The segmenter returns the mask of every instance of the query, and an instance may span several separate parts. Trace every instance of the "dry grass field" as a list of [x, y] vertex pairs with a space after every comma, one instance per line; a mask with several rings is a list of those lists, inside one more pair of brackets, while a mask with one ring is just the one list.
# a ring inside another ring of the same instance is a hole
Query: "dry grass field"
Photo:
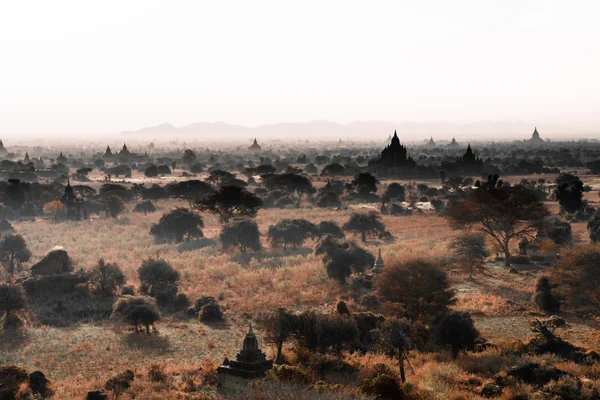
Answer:
[[[302, 249], [284, 251], [270, 248], [264, 236], [269, 226], [284, 218], [304, 218], [316, 223], [327, 219], [342, 225], [356, 208], [378, 205], [353, 205], [342, 211], [306, 207], [286, 210], [261, 210], [257, 217], [264, 247], [261, 254], [248, 260], [240, 257], [236, 252], [222, 252], [218, 245], [180, 252], [177, 244], [155, 244], [149, 230], [164, 212], [184, 203], [173, 200], [164, 200], [157, 203], [158, 212], [146, 215], [127, 212], [118, 219], [93, 219], [88, 221], [55, 223], [48, 220], [14, 223], [16, 230], [24, 236], [33, 254], [32, 262], [36, 262], [55, 246], [63, 246], [72, 258], [76, 269], [89, 270], [100, 258], [120, 264], [130, 285], [139, 285], [137, 270], [143, 259], [157, 256], [165, 259], [181, 273], [180, 291], [193, 300], [203, 295], [220, 297], [226, 318], [223, 324], [207, 325], [178, 314], [167, 315], [157, 324], [159, 335], [141, 338], [114, 321], [88, 322], [64, 328], [43, 326], [30, 316], [25, 330], [20, 335], [0, 333], [0, 364], [16, 364], [25, 368], [43, 370], [53, 382], [59, 399], [80, 398], [86, 391], [100, 388], [107, 378], [127, 368], [144, 371], [157, 362], [173, 373], [174, 381], [168, 390], [157, 386], [144, 387], [141, 381], [136, 391], [141, 398], [203, 398], [202, 391], [187, 396], [183, 391], [184, 381], [203, 382], [214, 378], [215, 369], [225, 356], [233, 357], [239, 348], [248, 323], [260, 312], [282, 307], [297, 310], [313, 307], [333, 309], [338, 300], [346, 299], [353, 310], [360, 311], [360, 306], [351, 301], [343, 288], [327, 277], [322, 262], [312, 251], [315, 243], [308, 241]], [[488, 262], [483, 271], [470, 280], [465, 272], [456, 270], [449, 256], [448, 244], [456, 235], [444, 219], [429, 211], [402, 217], [383, 216], [384, 224], [394, 237], [393, 241], [369, 240], [364, 246], [374, 254], [380, 247], [386, 263], [421, 258], [445, 259], [457, 300], [455, 310], [472, 312], [477, 327], [488, 340], [510, 348], [516, 340], [524, 340], [531, 336], [529, 321], [538, 314], [530, 302], [536, 278], [546, 267], [539, 265], [518, 266], [519, 274], [510, 274], [501, 263]], [[492, 375], [510, 363], [510, 357], [500, 357], [499, 349], [489, 349], [482, 353], [463, 355], [454, 363], [448, 354], [418, 354], [410, 361], [414, 372], [409, 375], [409, 381], [431, 391], [434, 398], [478, 398], [473, 393], [462, 390], [464, 382], [471, 378]], [[558, 332], [574, 344], [599, 350], [600, 323], [567, 315], [568, 325]], [[553, 359], [547, 361], [597, 381], [600, 370], [589, 370], [567, 361]], [[345, 355], [348, 361], [366, 366], [382, 361], [395, 369], [393, 361], [377, 355]], [[204, 215], [204, 237], [217, 239], [222, 224], [214, 215]], [[597, 202], [600, 177], [590, 177], [584, 181], [595, 189], [585, 196], [592, 202]], [[582, 240], [587, 238], [585, 223], [573, 223], [573, 234]], [[555, 213], [557, 203], [548, 203]], [[268, 354], [273, 355], [273, 349], [264, 346]], [[524, 177], [510, 178], [517, 181]]]

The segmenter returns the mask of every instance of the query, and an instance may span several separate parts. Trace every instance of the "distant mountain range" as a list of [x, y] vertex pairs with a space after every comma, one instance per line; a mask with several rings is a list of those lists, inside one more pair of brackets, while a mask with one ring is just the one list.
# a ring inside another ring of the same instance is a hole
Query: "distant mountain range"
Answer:
[[[402, 141], [409, 142], [417, 142], [432, 137], [436, 140], [465, 139], [488, 140], [524, 140], [530, 138], [534, 129], [534, 125], [516, 121], [484, 121], [462, 125], [448, 122], [430, 123], [416, 123], [408, 122], [398, 123], [378, 121], [363, 122], [359, 121], [343, 124], [321, 120], [307, 122], [267, 124], [254, 127], [248, 127], [220, 122], [211, 123], [200, 122], [178, 127], [167, 123], [132, 131], [122, 131], [121, 135], [132, 136], [145, 136], [153, 138], [180, 138], [188, 140], [192, 138], [203, 140], [238, 138], [300, 139], [325, 140], [349, 139], [370, 141], [386, 138], [396, 130]], [[599, 131], [587, 131], [575, 130], [564, 127], [538, 125], [538, 131], [543, 139], [558, 139], [588, 137], [598, 137]]]

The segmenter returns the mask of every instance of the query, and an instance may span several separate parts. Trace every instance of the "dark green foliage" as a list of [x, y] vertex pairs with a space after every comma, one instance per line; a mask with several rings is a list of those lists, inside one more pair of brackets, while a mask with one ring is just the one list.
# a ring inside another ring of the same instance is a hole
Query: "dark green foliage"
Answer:
[[157, 210], [153, 203], [151, 201], [147, 200], [146, 201], [142, 201], [136, 204], [135, 209], [134, 207], [133, 212], [137, 212], [146, 214], [156, 212]]
[[276, 346], [277, 352], [275, 360], [276, 363], [282, 363], [281, 354], [283, 345], [297, 329], [298, 321], [297, 316], [291, 313], [285, 308], [279, 308], [278, 310], [262, 315], [259, 319], [261, 325], [265, 332], [265, 341]]
[[157, 168], [158, 174], [161, 175], [171, 175], [172, 172], [168, 165], [158, 165]]
[[600, 242], [600, 215], [595, 215], [594, 218], [587, 222], [587, 229], [589, 233], [590, 239], [594, 244]]
[[357, 233], [361, 235], [361, 240], [365, 243], [367, 235], [379, 235], [385, 233], [385, 227], [381, 220], [381, 217], [376, 213], [372, 212], [368, 214], [353, 213], [348, 221], [343, 226], [343, 230]]
[[468, 313], [452, 312], [439, 315], [434, 322], [434, 330], [438, 343], [451, 346], [453, 359], [456, 359], [461, 350], [470, 350], [474, 349], [476, 339], [481, 335], [475, 327], [470, 315]]
[[351, 184], [358, 192], [361, 196], [366, 196], [377, 191], [377, 180], [374, 176], [367, 172], [361, 173], [356, 174]]
[[330, 235], [336, 238], [341, 239], [345, 237], [345, 235], [341, 228], [335, 222], [331, 221], [321, 221], [317, 226], [317, 234], [319, 238], [320, 238], [326, 235]]
[[[573, 238], [572, 233], [572, 228], [570, 223], [566, 221], [563, 221], [557, 218], [555, 218], [549, 222], [548, 226], [546, 229], [546, 234], [555, 244], [559, 245], [567, 245], [571, 243]], [[590, 224], [588, 221], [588, 230], [590, 230], [590, 237], [591, 235]], [[600, 226], [600, 220], [599, 223]]]
[[10, 276], [13, 276], [15, 272], [21, 268], [24, 263], [30, 260], [31, 254], [23, 237], [18, 234], [4, 236], [0, 241], [0, 260]]
[[354, 272], [359, 273], [363, 272], [365, 269], [374, 265], [375, 259], [372, 254], [358, 246], [353, 242], [337, 239], [330, 235], [326, 235], [318, 241], [314, 254], [323, 256], [323, 260], [329, 277], [338, 280], [341, 284], [345, 283], [347, 278]]
[[194, 207], [200, 211], [210, 212], [219, 215], [224, 222], [228, 221], [232, 218], [237, 216], [250, 217], [254, 217], [257, 213], [262, 204], [261, 199], [256, 195], [239, 186], [221, 186], [218, 191], [214, 192], [203, 198], [196, 201]]
[[153, 184], [148, 188], [142, 187], [140, 191], [143, 199], [146, 200], [156, 201], [167, 198], [168, 194], [165, 188], [157, 184]]
[[150, 327], [154, 325], [154, 323], [160, 319], [160, 314], [156, 305], [156, 300], [152, 297], [140, 295], [134, 296], [127, 295], [119, 298], [113, 305], [112, 316], [119, 317], [125, 322], [134, 327], [136, 334], [140, 331], [140, 326], [144, 326], [148, 335], [150, 332]]
[[254, 220], [243, 218], [235, 218], [225, 223], [221, 232], [219, 238], [224, 249], [234, 246], [238, 247], [243, 254], [248, 250], [259, 251], [261, 248], [259, 227]]
[[338, 163], [333, 163], [325, 166], [321, 172], [320, 176], [337, 176], [344, 175], [345, 171], [344, 167]]
[[584, 205], [583, 198], [583, 183], [577, 176], [569, 174], [562, 174], [557, 177], [556, 184], [555, 194], [562, 210], [568, 213], [574, 213], [577, 211], [582, 210]]
[[414, 321], [429, 318], [446, 311], [455, 301], [453, 292], [450, 288], [450, 284], [446, 273], [432, 263], [424, 261], [417, 260], [393, 265], [386, 265], [377, 280], [377, 289], [381, 297], [390, 302], [397, 303], [402, 306], [407, 317]]
[[208, 323], [221, 321], [223, 318], [223, 314], [220, 307], [217, 302], [213, 302], [208, 303], [201, 307], [198, 313], [199, 319], [203, 322]]
[[24, 290], [21, 285], [10, 283], [0, 283], [0, 316], [5, 313], [5, 327], [9, 326], [11, 322], [11, 315], [17, 311], [25, 309], [27, 302], [27, 298]]
[[117, 293], [119, 288], [125, 284], [125, 277], [119, 266], [115, 263], [105, 263], [104, 259], [100, 259], [94, 267], [88, 272], [90, 290], [94, 293], [111, 296]]
[[387, 187], [382, 197], [382, 203], [386, 204], [391, 201], [405, 202], [405, 190], [404, 186], [395, 182], [391, 182]]
[[160, 304], [166, 304], [173, 300], [176, 296], [180, 274], [174, 269], [165, 260], [159, 259], [148, 259], [143, 261], [142, 265], [138, 270], [139, 279], [142, 285], [140, 292], [156, 297]]
[[145, 176], [150, 178], [158, 176], [158, 169], [156, 165], [151, 165], [145, 169], [144, 174]]
[[153, 224], [150, 230], [150, 234], [154, 236], [157, 242], [180, 242], [184, 240], [188, 240], [203, 237], [203, 233], [200, 228], [205, 227], [201, 216], [187, 209], [178, 207], [168, 213], [163, 215], [157, 224]]
[[286, 250], [288, 244], [292, 244], [294, 248], [301, 245], [310, 237], [316, 236], [317, 230], [316, 226], [307, 220], [301, 219], [283, 219], [275, 225], [270, 226], [268, 230], [268, 238], [274, 247], [282, 247]]
[[166, 189], [169, 195], [174, 198], [180, 198], [188, 201], [191, 209], [195, 201], [213, 192], [214, 188], [208, 183], [198, 180], [188, 180], [184, 181], [174, 182], [166, 185]]
[[117, 218], [119, 214], [123, 212], [126, 208], [123, 199], [117, 195], [110, 195], [105, 200], [105, 206], [107, 210], [112, 218]]
[[538, 307], [542, 311], [549, 313], [554, 313], [559, 311], [560, 307], [560, 302], [558, 298], [553, 294], [551, 286], [548, 278], [544, 276], [540, 276], [537, 281], [533, 297], [533, 301]]

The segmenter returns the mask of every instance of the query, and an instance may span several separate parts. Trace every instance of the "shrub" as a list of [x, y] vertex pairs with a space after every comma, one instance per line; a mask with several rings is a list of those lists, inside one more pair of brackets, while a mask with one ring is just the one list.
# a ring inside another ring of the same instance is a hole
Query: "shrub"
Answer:
[[317, 236], [320, 238], [326, 235], [330, 235], [338, 239], [344, 239], [345, 235], [342, 229], [335, 222], [331, 221], [322, 221], [316, 226]]
[[0, 314], [5, 314], [4, 328], [15, 326], [14, 324], [19, 324], [20, 320], [14, 313], [20, 310], [25, 309], [27, 302], [25, 291], [21, 285], [10, 283], [2, 283], [0, 286]]
[[405, 394], [398, 380], [393, 376], [385, 374], [380, 374], [373, 378], [361, 381], [358, 387], [361, 392], [375, 397], [377, 399], [385, 400], [404, 399]]
[[22, 385], [29, 381], [29, 375], [26, 370], [20, 367], [12, 365], [7, 365], [5, 366], [0, 366], [0, 398], [10, 400], [15, 399]]
[[142, 285], [143, 292], [155, 296], [161, 292], [165, 293], [174, 291], [173, 296], [176, 294], [180, 275], [178, 271], [171, 267], [165, 260], [159, 259], [148, 259], [143, 261], [142, 265], [138, 270], [138, 275]]
[[261, 249], [260, 236], [260, 232], [258, 226], [255, 221], [247, 218], [235, 218], [225, 223], [221, 232], [219, 238], [224, 249], [234, 246], [238, 247], [243, 254], [248, 250], [258, 251]]
[[117, 292], [119, 287], [123, 286], [125, 282], [125, 277], [119, 266], [115, 263], [105, 263], [104, 259], [100, 259], [94, 267], [88, 273], [89, 280], [88, 281], [92, 292], [105, 295], [113, 295]]
[[460, 236], [453, 240], [450, 247], [461, 260], [462, 264], [466, 267], [469, 272], [469, 276], [472, 278], [474, 270], [482, 268], [484, 260], [489, 256], [489, 254], [486, 248], [485, 237], [480, 234], [467, 233]]
[[178, 309], [185, 309], [189, 307], [190, 306], [190, 302], [187, 296], [183, 293], [178, 293], [175, 298], [174, 301], [173, 305]]
[[134, 327], [136, 333], [139, 333], [139, 329], [140, 325], [144, 326], [148, 334], [150, 334], [150, 327], [154, 325], [154, 323], [160, 319], [160, 314], [156, 305], [156, 300], [151, 297], [142, 295], [134, 296], [127, 295], [121, 297], [114, 303], [113, 308], [112, 315], [120, 318], [129, 324]]
[[356, 344], [358, 339], [358, 329], [355, 321], [351, 318], [337, 314], [318, 314], [312, 311], [305, 311], [298, 316], [297, 329], [297, 335], [299, 343], [305, 348], [310, 351], [318, 351], [322, 353], [331, 350], [339, 354], [345, 345]]
[[29, 376], [29, 386], [33, 395], [37, 398], [45, 399], [50, 398], [54, 395], [54, 391], [51, 385], [51, 381], [40, 371], [33, 371]]
[[[557, 245], [566, 245], [572, 243], [572, 228], [569, 222], [558, 219], [555, 219], [550, 222], [548, 227], [546, 231], [546, 235]], [[588, 224], [588, 231], [589, 229], [589, 222]]]
[[201, 307], [199, 311], [199, 319], [203, 322], [208, 323], [221, 321], [223, 318], [223, 314], [219, 305], [215, 302], [211, 302]]
[[403, 263], [387, 265], [376, 281], [378, 294], [389, 302], [398, 303], [405, 308], [406, 315], [411, 321], [434, 316], [439, 313], [447, 311], [448, 307], [455, 302], [454, 294], [450, 287], [447, 274], [431, 262], [417, 260]]
[[352, 242], [336, 239], [330, 235], [327, 235], [320, 239], [315, 249], [315, 255], [323, 255], [323, 261], [325, 264], [326, 270], [329, 277], [338, 280], [341, 284], [345, 283], [347, 279], [353, 272], [358, 273], [362, 272], [367, 268], [374, 265], [375, 259], [373, 255]]
[[438, 343], [445, 345], [450, 345], [452, 349], [452, 355], [455, 360], [458, 356], [460, 350], [470, 350], [474, 349], [476, 340], [479, 336], [479, 332], [475, 327], [470, 315], [467, 313], [451, 312], [440, 315], [434, 322], [434, 329]]
[[303, 244], [305, 240], [312, 236], [316, 233], [316, 227], [311, 223], [305, 220], [299, 219], [285, 219], [280, 221], [276, 224], [269, 227], [268, 232], [268, 237], [271, 243], [275, 247], [283, 246], [284, 251], [286, 250], [288, 244], [292, 244], [294, 248]]
[[347, 305], [345, 301], [341, 300], [337, 302], [336, 309], [336, 310], [339, 314], [344, 315], [344, 314], [349, 316], [350, 312]]
[[134, 372], [131, 370], [127, 370], [109, 379], [105, 384], [105, 389], [113, 394], [114, 398], [117, 399], [123, 394], [130, 388], [135, 376]]
[[560, 308], [560, 302], [556, 296], [552, 292], [551, 286], [548, 277], [542, 276], [537, 279], [535, 290], [533, 297], [533, 302], [537, 305], [540, 310], [545, 312], [550, 313], [558, 312]]
[[343, 225], [343, 229], [347, 231], [355, 232], [361, 235], [361, 240], [365, 243], [367, 235], [377, 235], [385, 233], [385, 227], [382, 222], [380, 217], [377, 213], [372, 212], [368, 214], [353, 213], [348, 221]]
[[119, 214], [120, 214], [126, 209], [125, 204], [121, 197], [117, 195], [111, 195], [106, 198], [105, 203], [106, 210], [107, 210], [112, 218], [117, 218]]

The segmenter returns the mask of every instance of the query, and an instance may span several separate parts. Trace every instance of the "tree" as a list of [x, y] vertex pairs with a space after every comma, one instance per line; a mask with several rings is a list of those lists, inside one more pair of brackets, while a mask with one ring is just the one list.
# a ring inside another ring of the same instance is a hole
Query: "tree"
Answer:
[[93, 188], [87, 185], [73, 185], [72, 187], [75, 194], [80, 196], [81, 197], [86, 198], [90, 198], [96, 195], [97, 191]]
[[276, 224], [269, 227], [268, 232], [268, 238], [274, 247], [278, 247], [283, 246], [285, 252], [288, 244], [292, 244], [294, 248], [303, 244], [306, 239], [315, 235], [316, 233], [316, 226], [308, 221], [301, 219], [297, 219], [293, 220], [289, 219], [283, 219]]
[[595, 244], [599, 242], [600, 240], [600, 215], [595, 215], [593, 219], [589, 220], [587, 224], [587, 229], [589, 233], [590, 240]]
[[269, 313], [263, 316], [260, 321], [265, 333], [265, 341], [276, 346], [277, 352], [275, 363], [280, 364], [282, 363], [282, 359], [281, 354], [284, 343], [296, 332], [298, 323], [296, 316], [284, 308], [280, 308], [275, 311]]
[[150, 327], [154, 325], [160, 318], [160, 314], [156, 304], [156, 300], [152, 297], [140, 295], [136, 296], [126, 295], [119, 298], [113, 305], [112, 316], [120, 317], [120, 318], [134, 327], [136, 333], [140, 333], [140, 325], [145, 327], [146, 332], [150, 335]]
[[469, 272], [469, 277], [472, 279], [473, 271], [482, 267], [484, 261], [489, 255], [489, 254], [486, 248], [485, 238], [483, 235], [474, 233], [465, 233], [452, 241], [450, 247], [461, 260], [461, 261], [466, 267]]
[[182, 160], [183, 158], [184, 165], [185, 163], [188, 167], [190, 166], [194, 163], [196, 159], [196, 155], [194, 151], [190, 149], [186, 149], [183, 153]]
[[153, 224], [150, 230], [150, 234], [154, 236], [157, 241], [172, 242], [179, 242], [190, 239], [203, 237], [203, 233], [201, 229], [204, 225], [202, 217], [194, 212], [184, 208], [178, 207], [162, 216], [157, 224]]
[[325, 166], [321, 172], [320, 176], [339, 176], [344, 174], [345, 170], [343, 166], [338, 163], [333, 163]]
[[23, 185], [19, 179], [8, 179], [9, 185], [6, 187], [4, 195], [4, 203], [7, 207], [12, 209], [17, 210], [21, 208], [25, 202], [25, 191]]
[[348, 221], [343, 226], [343, 230], [361, 234], [361, 241], [365, 243], [367, 235], [373, 234], [376, 235], [385, 233], [385, 227], [382, 222], [380, 216], [376, 213], [372, 212], [368, 214], [353, 213]]
[[166, 165], [158, 165], [157, 167], [157, 171], [159, 175], [171, 175], [172, 173], [171, 169]]
[[408, 357], [408, 352], [413, 346], [413, 342], [412, 338], [414, 329], [412, 323], [406, 319], [388, 318], [380, 324], [379, 328], [374, 333], [378, 349], [389, 358], [398, 360], [398, 365], [402, 383], [406, 382], [405, 366], [404, 364]]
[[389, 203], [390, 201], [394, 201], [404, 202], [406, 197], [405, 190], [404, 186], [395, 182], [391, 182], [387, 187], [382, 197], [382, 203], [385, 204]]
[[134, 209], [133, 208], [133, 212], [144, 213], [144, 215], [148, 215], [146, 214], [151, 213], [158, 211], [154, 205], [151, 201], [147, 200], [137, 203]]
[[584, 188], [583, 183], [577, 176], [569, 174], [562, 174], [557, 177], [556, 182], [557, 186], [555, 190], [556, 197], [563, 211], [570, 213], [574, 213], [577, 211], [582, 210], [584, 205], [583, 200], [583, 194]]
[[338, 239], [344, 239], [345, 235], [341, 228], [335, 222], [331, 221], [322, 221], [316, 226], [317, 231], [317, 235], [320, 239], [326, 235], [330, 235]]
[[149, 294], [164, 303], [168, 302], [169, 300], [174, 299], [178, 289], [178, 284], [180, 276], [179, 272], [172, 267], [169, 263], [162, 259], [154, 259], [150, 258], [143, 261], [142, 265], [138, 270], [138, 274], [141, 284], [140, 291], [145, 294]]
[[145, 169], [144, 174], [146, 177], [151, 178], [158, 176], [158, 169], [156, 165], [151, 165]]
[[264, 186], [271, 190], [275, 190], [277, 189], [282, 190], [290, 194], [296, 193], [300, 199], [301, 199], [304, 194], [312, 194], [316, 192], [316, 190], [313, 186], [309, 178], [295, 173], [286, 173], [280, 174], [262, 175]]
[[455, 229], [468, 229], [476, 228], [493, 238], [499, 245], [504, 252], [506, 266], [510, 266], [510, 243], [513, 239], [528, 236], [532, 236], [542, 228], [549, 213], [547, 207], [530, 190], [520, 186], [514, 186], [509, 188], [498, 188], [494, 187], [490, 189], [483, 187], [472, 192], [468, 198], [449, 208], [445, 215], [451, 225]]
[[219, 238], [224, 249], [234, 246], [238, 246], [241, 252], [244, 253], [248, 250], [259, 251], [261, 248], [259, 228], [255, 221], [247, 218], [234, 218], [224, 224], [221, 232]]
[[210, 184], [199, 180], [187, 180], [185, 181], [174, 182], [166, 185], [166, 189], [170, 196], [174, 198], [180, 198], [188, 201], [190, 208], [192, 208], [194, 203], [199, 199], [215, 191]]
[[341, 207], [341, 202], [339, 196], [339, 195], [334, 192], [328, 192], [324, 193], [318, 198], [316, 203], [318, 207], [323, 208], [337, 208]]
[[[571, 243], [573, 238], [572, 233], [572, 228], [570, 223], [566, 221], [563, 221], [557, 218], [554, 218], [549, 222], [545, 232], [549, 239], [550, 239], [557, 245], [567, 245]], [[591, 236], [590, 224], [588, 221], [588, 231], [590, 231], [590, 238]]]
[[329, 277], [337, 280], [343, 285], [352, 273], [362, 273], [365, 269], [374, 265], [375, 259], [372, 254], [356, 245], [355, 243], [344, 240], [339, 240], [329, 234], [319, 240], [315, 249], [315, 255], [321, 255]]
[[453, 359], [456, 359], [461, 350], [470, 350], [474, 349], [476, 339], [480, 336], [479, 332], [475, 327], [472, 318], [468, 313], [454, 312], [450, 312], [439, 315], [434, 322], [434, 329], [438, 343], [451, 346]]
[[119, 214], [123, 212], [126, 209], [125, 204], [120, 196], [114, 195], [110, 195], [112, 196], [107, 197], [105, 201], [105, 205], [107, 210], [112, 218], [117, 218]]
[[235, 175], [227, 171], [216, 169], [211, 172], [209, 176], [206, 180], [212, 184], [216, 186], [219, 186], [225, 182], [235, 178]]
[[80, 175], [87, 176], [93, 169], [88, 167], [84, 167], [76, 170], [76, 173]]
[[13, 277], [16, 270], [20, 269], [23, 263], [28, 262], [32, 256], [23, 237], [18, 234], [11, 234], [3, 237], [0, 241], [0, 260], [11, 277]]
[[366, 196], [377, 191], [377, 179], [372, 175], [368, 172], [361, 172], [356, 175], [350, 184], [358, 191], [361, 196]]
[[563, 249], [556, 269], [552, 270], [551, 277], [552, 281], [561, 283], [557, 290], [561, 298], [573, 308], [589, 312], [598, 313], [600, 310], [600, 246], [589, 244], [580, 244]]
[[51, 215], [55, 221], [59, 221], [65, 219], [67, 215], [64, 204], [60, 200], [55, 200], [44, 204], [43, 209], [44, 213]]
[[399, 304], [403, 309], [404, 314], [411, 320], [416, 321], [430, 317], [447, 310], [455, 301], [446, 273], [430, 262], [418, 260], [386, 265], [376, 282], [377, 291], [382, 298], [390, 302]]
[[355, 320], [338, 314], [319, 314], [313, 311], [305, 311], [297, 316], [297, 325], [296, 336], [300, 345], [310, 351], [317, 351], [324, 353], [330, 349], [336, 353], [340, 353], [344, 346], [350, 344], [356, 344], [358, 337], [358, 330]]
[[257, 213], [262, 204], [261, 199], [255, 194], [246, 190], [245, 188], [237, 186], [222, 186], [216, 191], [203, 198], [196, 201], [194, 208], [200, 211], [210, 212], [219, 215], [222, 221], [226, 222], [235, 216], [254, 217]]
[[545, 312], [550, 313], [558, 312], [560, 308], [560, 302], [558, 298], [552, 293], [552, 288], [549, 279], [545, 276], [540, 276], [537, 281], [533, 297], [533, 301], [539, 308], [541, 310]]
[[105, 263], [104, 259], [101, 258], [93, 268], [88, 272], [88, 281], [92, 292], [110, 296], [114, 295], [117, 291], [117, 289], [125, 284], [125, 277], [119, 266], [115, 263]]
[[152, 184], [149, 188], [141, 187], [141, 195], [143, 199], [147, 200], [156, 201], [167, 198], [168, 196], [166, 189], [158, 184]]
[[27, 302], [25, 291], [21, 285], [10, 283], [0, 283], [0, 315], [5, 314], [4, 328], [8, 327], [13, 323], [19, 319], [13, 314], [20, 310], [25, 309]]

